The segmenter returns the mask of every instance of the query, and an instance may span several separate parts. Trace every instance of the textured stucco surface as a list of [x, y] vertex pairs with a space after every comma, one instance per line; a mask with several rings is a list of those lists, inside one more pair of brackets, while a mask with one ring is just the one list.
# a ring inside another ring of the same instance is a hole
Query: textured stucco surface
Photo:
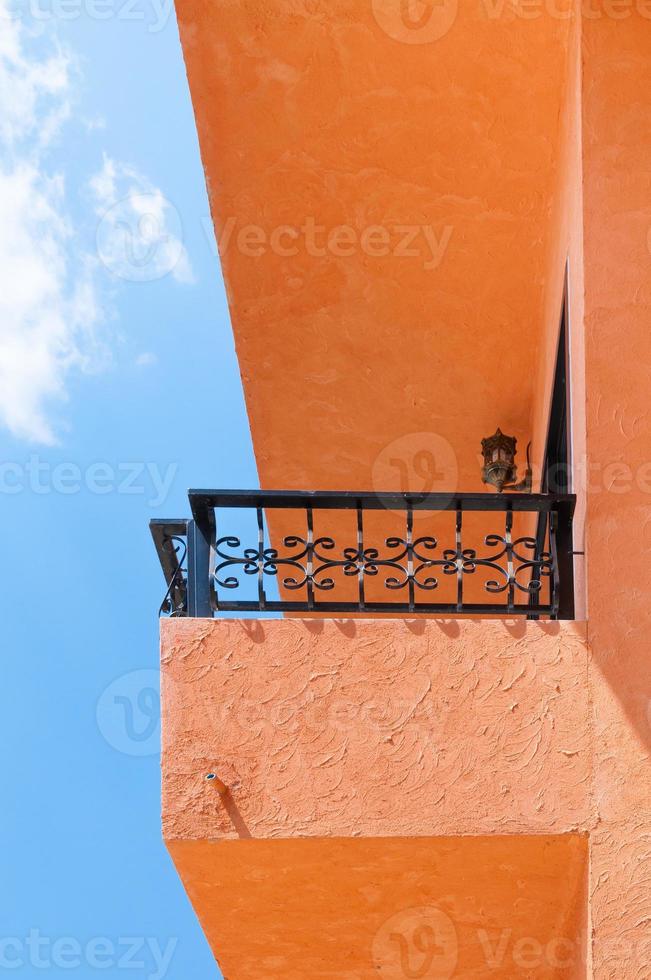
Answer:
[[585, 980], [587, 841], [578, 835], [518, 837], [379, 838], [222, 841], [172, 841], [168, 844], [226, 980], [476, 980]]
[[651, 377], [651, 167], [651, 20], [637, 15], [621, 19], [604, 18], [584, 22], [583, 136], [585, 223], [585, 321], [588, 452], [592, 469], [588, 500], [588, 550], [589, 636], [594, 665], [595, 770], [594, 789], [599, 821], [592, 848], [592, 914], [595, 933], [594, 974], [599, 980], [647, 980], [651, 975], [651, 667], [649, 637], [651, 633], [651, 562], [651, 492], [651, 418], [649, 396]]
[[[239, 621], [171, 620], [162, 623], [163, 771], [163, 813], [165, 838], [434, 835], [438, 834], [557, 833], [588, 828], [588, 788], [591, 760], [587, 656], [581, 624], [374, 620], [334, 621], [269, 620], [244, 623]], [[233, 792], [225, 803], [204, 776], [215, 771]]]

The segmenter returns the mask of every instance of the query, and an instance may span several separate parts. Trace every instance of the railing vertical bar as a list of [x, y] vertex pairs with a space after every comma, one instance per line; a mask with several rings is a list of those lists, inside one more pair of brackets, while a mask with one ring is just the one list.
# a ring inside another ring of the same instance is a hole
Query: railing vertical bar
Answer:
[[509, 614], [514, 612], [515, 598], [513, 550], [513, 538], [512, 534], [513, 520], [513, 512], [509, 507], [505, 514], [505, 537], [507, 556], [508, 610]]
[[209, 563], [209, 592], [212, 609], [211, 614], [219, 611], [219, 605], [216, 581], [216, 568], [217, 558], [216, 553], [217, 543], [217, 514], [215, 508], [210, 507], [209, 516], [209, 523], [211, 538], [210, 542]]
[[[543, 590], [543, 578], [542, 574], [543, 564], [543, 553], [549, 553], [548, 540], [548, 511], [536, 508], [534, 512], [538, 514], [535, 533], [535, 547], [534, 564], [531, 571], [530, 583], [537, 580], [541, 587], [537, 593], [531, 592], [529, 598], [529, 606], [542, 606]], [[538, 620], [540, 616], [539, 612], [526, 615], [529, 620]], [[548, 588], [547, 605], [551, 606], [551, 580]]]
[[256, 509], [258, 532], [258, 554], [257, 558], [258, 570], [258, 598], [261, 610], [266, 609], [266, 596], [264, 584], [264, 566], [265, 558], [264, 554], [265, 550], [264, 529], [264, 514], [262, 506], [258, 506]]
[[567, 502], [561, 502], [553, 513], [556, 517], [556, 562], [558, 569], [559, 586], [558, 601], [558, 618], [562, 620], [573, 620], [575, 613], [574, 582], [574, 557], [572, 513], [568, 506]]
[[[540, 582], [540, 587], [537, 598], [537, 604], [541, 605], [545, 597], [544, 593], [543, 562], [543, 554], [546, 552], [551, 555], [550, 532], [549, 524], [551, 520], [550, 515], [546, 513], [539, 514], [539, 526], [537, 530], [536, 541], [536, 557], [537, 563], [534, 570], [535, 578]], [[552, 604], [554, 583], [552, 574], [550, 574], [547, 589], [547, 602], [551, 610]]]
[[455, 543], [456, 551], [457, 577], [457, 612], [463, 611], [463, 563], [464, 561], [462, 551], [462, 507], [461, 504], [457, 507], [456, 514]]
[[360, 610], [365, 610], [365, 583], [364, 574], [365, 566], [364, 551], [363, 528], [363, 507], [361, 501], [358, 500], [356, 505], [357, 523], [357, 543], [358, 565], [358, 597]]
[[550, 614], [552, 619], [558, 619], [560, 591], [559, 569], [557, 539], [556, 535], [557, 527], [557, 514], [555, 510], [549, 513], [549, 544], [552, 566], [550, 585]]
[[195, 520], [190, 520], [188, 524], [187, 545], [187, 594], [188, 616], [193, 617], [212, 617], [212, 608], [210, 586], [210, 556], [211, 550], [209, 532]]
[[308, 608], [311, 612], [315, 607], [313, 573], [314, 530], [313, 521], [313, 508], [309, 504], [306, 509], [307, 528], [306, 561], [306, 577], [308, 604]]
[[407, 510], [407, 568], [409, 601], [409, 609], [411, 613], [415, 610], [415, 596], [414, 573], [413, 546], [413, 508], [410, 501]]

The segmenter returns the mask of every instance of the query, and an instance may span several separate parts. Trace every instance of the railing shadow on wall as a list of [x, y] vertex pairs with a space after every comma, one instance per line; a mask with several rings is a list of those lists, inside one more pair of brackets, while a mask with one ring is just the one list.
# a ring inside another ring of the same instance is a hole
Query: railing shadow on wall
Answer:
[[191, 519], [151, 520], [150, 527], [168, 588], [159, 612], [167, 616], [211, 617], [215, 615], [270, 613], [376, 616], [437, 615], [527, 616], [531, 618], [574, 619], [572, 522], [575, 504], [574, 495], [464, 493], [419, 495], [394, 493], [190, 490]]

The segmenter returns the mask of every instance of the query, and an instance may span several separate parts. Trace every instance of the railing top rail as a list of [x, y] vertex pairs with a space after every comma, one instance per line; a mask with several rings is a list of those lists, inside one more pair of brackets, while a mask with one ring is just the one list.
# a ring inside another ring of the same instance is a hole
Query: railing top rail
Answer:
[[572, 514], [576, 500], [575, 495], [471, 493], [456, 492], [450, 493], [415, 493], [356, 491], [295, 491], [275, 490], [269, 491], [192, 489], [188, 492], [193, 515], [198, 520], [207, 508], [249, 508], [256, 507], [286, 509], [311, 507], [315, 509], [352, 509], [359, 506], [366, 510], [398, 510], [449, 511], [454, 510], [496, 512], [548, 512], [555, 509], [565, 508]]
[[149, 522], [150, 529], [153, 536], [162, 535], [184, 534], [187, 529], [188, 518], [172, 518], [168, 519], [162, 518], [152, 518]]

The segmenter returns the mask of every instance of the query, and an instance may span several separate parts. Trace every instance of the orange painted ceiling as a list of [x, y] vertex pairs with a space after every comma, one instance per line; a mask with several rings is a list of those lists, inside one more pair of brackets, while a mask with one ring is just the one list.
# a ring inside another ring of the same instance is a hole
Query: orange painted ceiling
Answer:
[[500, 426], [524, 443], [530, 435], [547, 266], [553, 234], [553, 204], [569, 21], [545, 13], [525, 19], [497, 0], [440, 0], [435, 4], [404, 0], [176, 0], [179, 23], [261, 482], [266, 488], [423, 489], [481, 489], [478, 458], [481, 438]]
[[431, 837], [334, 839], [330, 838], [222, 841], [184, 840], [167, 844], [225, 977], [240, 980], [315, 980], [326, 977], [341, 980], [393, 980], [410, 977], [464, 980], [531, 978], [538, 980], [578, 980], [585, 977], [586, 919], [586, 838], [570, 834], [558, 836]]

